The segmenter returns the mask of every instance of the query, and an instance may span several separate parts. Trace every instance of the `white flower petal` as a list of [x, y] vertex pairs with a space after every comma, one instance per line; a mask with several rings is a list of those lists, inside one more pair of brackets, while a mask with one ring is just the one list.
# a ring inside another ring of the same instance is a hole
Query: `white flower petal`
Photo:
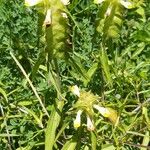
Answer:
[[45, 27], [46, 25], [50, 25], [51, 23], [51, 9], [48, 9], [46, 15], [44, 22]]
[[74, 127], [76, 128], [80, 127], [81, 123], [81, 118], [82, 110], [80, 110], [77, 112], [76, 119], [74, 121]]
[[111, 12], [112, 8], [113, 7], [108, 7], [107, 12], [106, 10], [105, 16], [109, 16]]
[[65, 13], [61, 13], [61, 14], [64, 18], [68, 18], [67, 14]]
[[121, 5], [122, 5], [126, 8], [130, 9], [134, 6], [133, 5], [132, 3], [128, 1], [120, 0]]
[[72, 90], [73, 94], [77, 95], [79, 97], [80, 96], [80, 92], [78, 86], [76, 85], [71, 87], [71, 92]]
[[103, 2], [105, 0], [94, 0], [95, 5], [96, 4], [99, 4]]
[[87, 128], [89, 131], [93, 131], [95, 128], [93, 122], [87, 114]]
[[104, 117], [109, 117], [110, 115], [110, 113], [108, 109], [107, 108], [96, 105], [93, 105], [93, 107], [99, 111]]
[[61, 2], [65, 5], [69, 5], [70, 4], [70, 0], [61, 0]]
[[44, 0], [25, 0], [25, 5], [28, 6], [33, 6], [38, 4], [42, 2]]

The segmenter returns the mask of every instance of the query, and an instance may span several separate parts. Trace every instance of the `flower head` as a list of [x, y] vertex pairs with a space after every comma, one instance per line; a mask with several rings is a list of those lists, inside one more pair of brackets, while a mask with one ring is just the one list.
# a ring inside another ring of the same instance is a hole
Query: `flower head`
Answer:
[[114, 109], [106, 107], [103, 107], [96, 104], [97, 102], [97, 98], [99, 98], [92, 93], [93, 92], [87, 91], [83, 91], [79, 92], [79, 89], [77, 85], [71, 87], [71, 91], [76, 95], [78, 96], [78, 100], [77, 101], [74, 105], [74, 108], [79, 110], [77, 112], [76, 119], [74, 121], [74, 127], [76, 128], [80, 127], [81, 123], [81, 115], [83, 111], [86, 116], [87, 120], [87, 128], [89, 131], [93, 131], [95, 129], [93, 121], [94, 112], [93, 108], [97, 109], [103, 117], [105, 117], [109, 119], [115, 126], [118, 121], [118, 117], [117, 113]]

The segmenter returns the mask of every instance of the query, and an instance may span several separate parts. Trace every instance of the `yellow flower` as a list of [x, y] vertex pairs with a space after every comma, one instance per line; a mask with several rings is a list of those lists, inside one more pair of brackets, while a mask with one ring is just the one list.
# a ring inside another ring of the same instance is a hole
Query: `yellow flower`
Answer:
[[25, 5], [28, 6], [33, 6], [38, 4], [42, 2], [44, 0], [25, 0]]
[[95, 128], [92, 120], [90, 118], [88, 114], [87, 116], [87, 128], [89, 131], [93, 131]]
[[81, 118], [82, 110], [80, 110], [77, 112], [76, 119], [74, 121], [74, 127], [76, 128], [80, 127], [81, 123]]
[[80, 96], [80, 92], [78, 86], [76, 85], [74, 86], [73, 86], [70, 88], [71, 92], [79, 97]]

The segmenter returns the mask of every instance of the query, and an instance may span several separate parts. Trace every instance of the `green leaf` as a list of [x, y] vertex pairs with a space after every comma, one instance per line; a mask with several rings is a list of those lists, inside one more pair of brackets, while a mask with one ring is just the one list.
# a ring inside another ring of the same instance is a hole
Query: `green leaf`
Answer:
[[138, 47], [136, 51], [135, 51], [131, 57], [133, 59], [137, 56], [143, 51], [145, 47], [145, 43], [143, 42], [139, 44], [138, 43]]
[[65, 129], [69, 124], [69, 122], [65, 122], [62, 126], [57, 135], [55, 139], [55, 143], [57, 140]]
[[140, 15], [141, 15], [143, 21], [145, 21], [146, 17], [145, 19], [145, 11], [143, 7], [139, 6], [137, 10], [135, 11]]
[[134, 37], [138, 40], [145, 42], [148, 42], [146, 43], [150, 44], [150, 33], [144, 30], [141, 30], [137, 31], [137, 32]]
[[40, 53], [36, 62], [33, 67], [32, 71], [31, 75], [32, 73], [32, 78], [34, 78], [36, 73], [37, 73], [38, 70], [41, 64], [45, 59], [44, 55], [45, 56], [46, 56], [44, 51], [40, 52]]
[[108, 63], [108, 58], [106, 50], [105, 50], [102, 48], [100, 52], [100, 59], [102, 70], [105, 76], [106, 82], [112, 86], [112, 81], [111, 77], [110, 70]]
[[87, 85], [90, 81], [91, 79], [98, 67], [98, 63], [93, 63], [93, 64], [86, 74], [87, 74], [87, 75], [89, 79], [88, 80], [84, 80], [84, 85], [87, 86]]
[[53, 150], [53, 147], [55, 143], [56, 131], [57, 128], [59, 124], [61, 118], [60, 114], [62, 110], [64, 103], [63, 101], [58, 101], [57, 106], [55, 106], [53, 105], [52, 109], [51, 114], [48, 121], [45, 134], [45, 150]]
[[[81, 76], [80, 79], [80, 80], [84, 82], [85, 80], [89, 80], [89, 78], [87, 74], [86, 75], [87, 72], [84, 68], [82, 64], [79, 59], [70, 57], [69, 63], [73, 68], [73, 70], [74, 68], [76, 72]], [[77, 78], [76, 76], [75, 78]]]
[[97, 148], [97, 140], [96, 136], [94, 132], [91, 132], [91, 146], [92, 150], [97, 150], [96, 146]]
[[[145, 146], [147, 146], [148, 147], [150, 140], [149, 130], [148, 132], [147, 130], [143, 139], [142, 145]], [[139, 150], [147, 150], [147, 148], [142, 148]]]
[[5, 98], [6, 102], [8, 102], [7, 95], [5, 91], [1, 88], [0, 87], [0, 92], [3, 96]]
[[2, 134], [1, 132], [0, 137], [6, 137], [10, 136], [11, 137], [16, 137], [21, 135], [15, 134]]
[[30, 101], [22, 101], [18, 102], [18, 105], [23, 106], [33, 105], [31, 104], [34, 102]]
[[26, 111], [32, 116], [33, 116], [36, 122], [39, 126], [39, 127], [43, 128], [42, 120], [38, 118], [40, 117], [36, 115], [35, 112], [34, 112], [26, 107], [23, 107], [25, 110]]
[[104, 146], [103, 144], [102, 150], [115, 150], [115, 147], [111, 144], [105, 144]]
[[77, 143], [76, 141], [71, 140], [69, 141], [63, 146], [62, 150], [75, 150]]

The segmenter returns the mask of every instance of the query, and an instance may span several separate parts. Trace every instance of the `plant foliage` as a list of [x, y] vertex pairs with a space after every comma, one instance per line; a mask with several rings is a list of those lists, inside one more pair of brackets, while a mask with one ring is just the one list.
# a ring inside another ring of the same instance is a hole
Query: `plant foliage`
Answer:
[[5, 150], [76, 150], [111, 150], [143, 150], [150, 149], [150, 63], [150, 4], [149, 0], [74, 0], [40, 0], [38, 4], [30, 7], [30, 0], [8, 0], [10, 1], [1, 0], [0, 3], [0, 91], [0, 149]]

